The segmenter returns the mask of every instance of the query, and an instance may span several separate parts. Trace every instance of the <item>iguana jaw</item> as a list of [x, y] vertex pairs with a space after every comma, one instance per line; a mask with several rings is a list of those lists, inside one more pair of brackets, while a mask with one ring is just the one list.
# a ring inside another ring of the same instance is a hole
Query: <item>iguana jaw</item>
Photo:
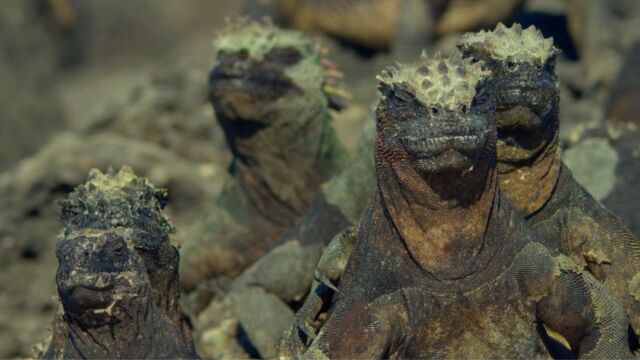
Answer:
[[[404, 149], [414, 159], [414, 169], [424, 173], [439, 173], [462, 172], [471, 168], [478, 153], [482, 152], [486, 144], [487, 135], [482, 125], [486, 123], [486, 118], [477, 116], [468, 116], [464, 114], [446, 114], [451, 119], [426, 121], [433, 125], [426, 128], [419, 123], [425, 121], [420, 119], [405, 123], [398, 140]], [[447, 124], [457, 122], [456, 126], [452, 127]]]
[[494, 75], [487, 84], [487, 91], [493, 95], [496, 108], [496, 124], [498, 132], [498, 162], [515, 163], [534, 159], [553, 140], [558, 123], [557, 112], [559, 99], [556, 76], [546, 68], [536, 64], [518, 63], [514, 66], [512, 61], [500, 61], [494, 60], [490, 63], [493, 70]]
[[[101, 326], [112, 321], [112, 318], [122, 314], [122, 311], [112, 311], [116, 303], [131, 297], [135, 298], [146, 285], [145, 280], [144, 267], [137, 258], [134, 250], [129, 248], [123, 238], [111, 231], [96, 229], [80, 229], [72, 232], [61, 239], [58, 245], [58, 253], [59, 266], [56, 276], [59, 295], [67, 316], [89, 327]], [[107, 308], [112, 309], [108, 312], [100, 311]]]
[[295, 85], [282, 69], [264, 61], [260, 62], [246, 61], [238, 63], [234, 62], [237, 56], [227, 55], [222, 57], [217, 66], [212, 69], [209, 76], [209, 86], [214, 103], [239, 94], [247, 94], [255, 99], [253, 101], [271, 101], [288, 93], [297, 89]]

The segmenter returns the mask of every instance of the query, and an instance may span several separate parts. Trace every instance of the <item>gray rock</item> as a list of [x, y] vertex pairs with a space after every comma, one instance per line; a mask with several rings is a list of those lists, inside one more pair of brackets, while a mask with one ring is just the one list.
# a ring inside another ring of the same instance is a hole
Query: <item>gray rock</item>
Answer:
[[616, 180], [616, 169], [619, 159], [618, 154], [615, 149], [611, 146], [608, 140], [603, 138], [591, 138], [582, 141], [575, 146], [567, 150], [563, 155], [563, 159], [565, 163], [572, 171], [577, 181], [583, 185], [596, 199], [600, 201], [609, 195], [614, 188]]

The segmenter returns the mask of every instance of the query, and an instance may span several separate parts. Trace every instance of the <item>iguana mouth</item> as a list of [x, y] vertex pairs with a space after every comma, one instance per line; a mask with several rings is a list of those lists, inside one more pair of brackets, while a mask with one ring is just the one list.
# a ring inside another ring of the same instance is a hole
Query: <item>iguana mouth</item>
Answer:
[[546, 117], [553, 109], [555, 103], [553, 95], [554, 91], [549, 90], [552, 84], [540, 79], [541, 86], [532, 86], [528, 84], [513, 84], [497, 91], [496, 108], [497, 112], [507, 111], [516, 107], [521, 107], [527, 109], [539, 117]]
[[210, 74], [209, 81], [210, 90], [213, 96], [218, 97], [223, 97], [231, 92], [240, 92], [250, 94], [256, 96], [274, 98], [280, 97], [296, 89], [290, 79], [280, 70], [276, 68], [268, 68], [258, 65], [254, 65], [243, 71], [232, 69], [221, 65], [213, 69]]
[[401, 139], [401, 142], [404, 148], [410, 153], [416, 155], [427, 156], [432, 154], [441, 152], [447, 149], [462, 150], [460, 151], [477, 149], [481, 144], [482, 140], [480, 136], [476, 135], [449, 135], [445, 136], [421, 137], [413, 137], [409, 136]]
[[115, 287], [112, 283], [105, 286], [79, 285], [71, 287], [62, 292], [61, 294], [68, 310], [81, 312], [87, 309], [92, 309], [103, 308], [110, 304], [113, 298], [112, 294]]

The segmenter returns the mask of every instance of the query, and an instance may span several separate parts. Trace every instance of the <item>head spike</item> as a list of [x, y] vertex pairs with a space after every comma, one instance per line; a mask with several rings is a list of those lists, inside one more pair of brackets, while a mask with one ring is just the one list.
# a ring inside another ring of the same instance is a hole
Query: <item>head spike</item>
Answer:
[[458, 43], [458, 47], [464, 51], [473, 52], [478, 52], [499, 60], [504, 60], [508, 59], [519, 62], [538, 62], [543, 63], [557, 55], [558, 51], [553, 45], [553, 38], [545, 39], [540, 31], [533, 26], [523, 29], [521, 25], [516, 23], [510, 28], [506, 27], [501, 23], [496, 26], [495, 30], [487, 32], [482, 31], [475, 33], [466, 33]]
[[377, 78], [381, 92], [392, 90], [397, 86], [412, 92], [425, 105], [433, 104], [454, 109], [462, 108], [460, 104], [464, 104], [468, 107], [475, 95], [476, 85], [485, 80], [490, 73], [482, 68], [482, 63], [473, 63], [459, 54], [444, 58], [440, 52], [431, 57], [422, 54], [418, 62], [411, 64], [401, 64], [396, 68], [392, 69], [392, 77], [387, 75], [388, 70], [383, 70]]

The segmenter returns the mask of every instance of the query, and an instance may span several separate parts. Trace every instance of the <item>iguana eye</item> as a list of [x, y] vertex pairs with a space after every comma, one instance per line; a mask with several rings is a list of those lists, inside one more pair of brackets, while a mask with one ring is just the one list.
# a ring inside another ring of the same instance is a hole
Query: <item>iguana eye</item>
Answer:
[[244, 49], [231, 53], [224, 53], [224, 55], [229, 55], [236, 58], [238, 60], [242, 61], [246, 61], [249, 57], [248, 51]]
[[414, 98], [413, 95], [401, 90], [394, 92], [394, 96], [397, 101], [400, 105], [407, 105], [413, 102]]
[[268, 52], [266, 56], [266, 59], [273, 63], [285, 66], [290, 66], [294, 65], [299, 62], [302, 56], [298, 50], [289, 46], [284, 48], [275, 48]]

